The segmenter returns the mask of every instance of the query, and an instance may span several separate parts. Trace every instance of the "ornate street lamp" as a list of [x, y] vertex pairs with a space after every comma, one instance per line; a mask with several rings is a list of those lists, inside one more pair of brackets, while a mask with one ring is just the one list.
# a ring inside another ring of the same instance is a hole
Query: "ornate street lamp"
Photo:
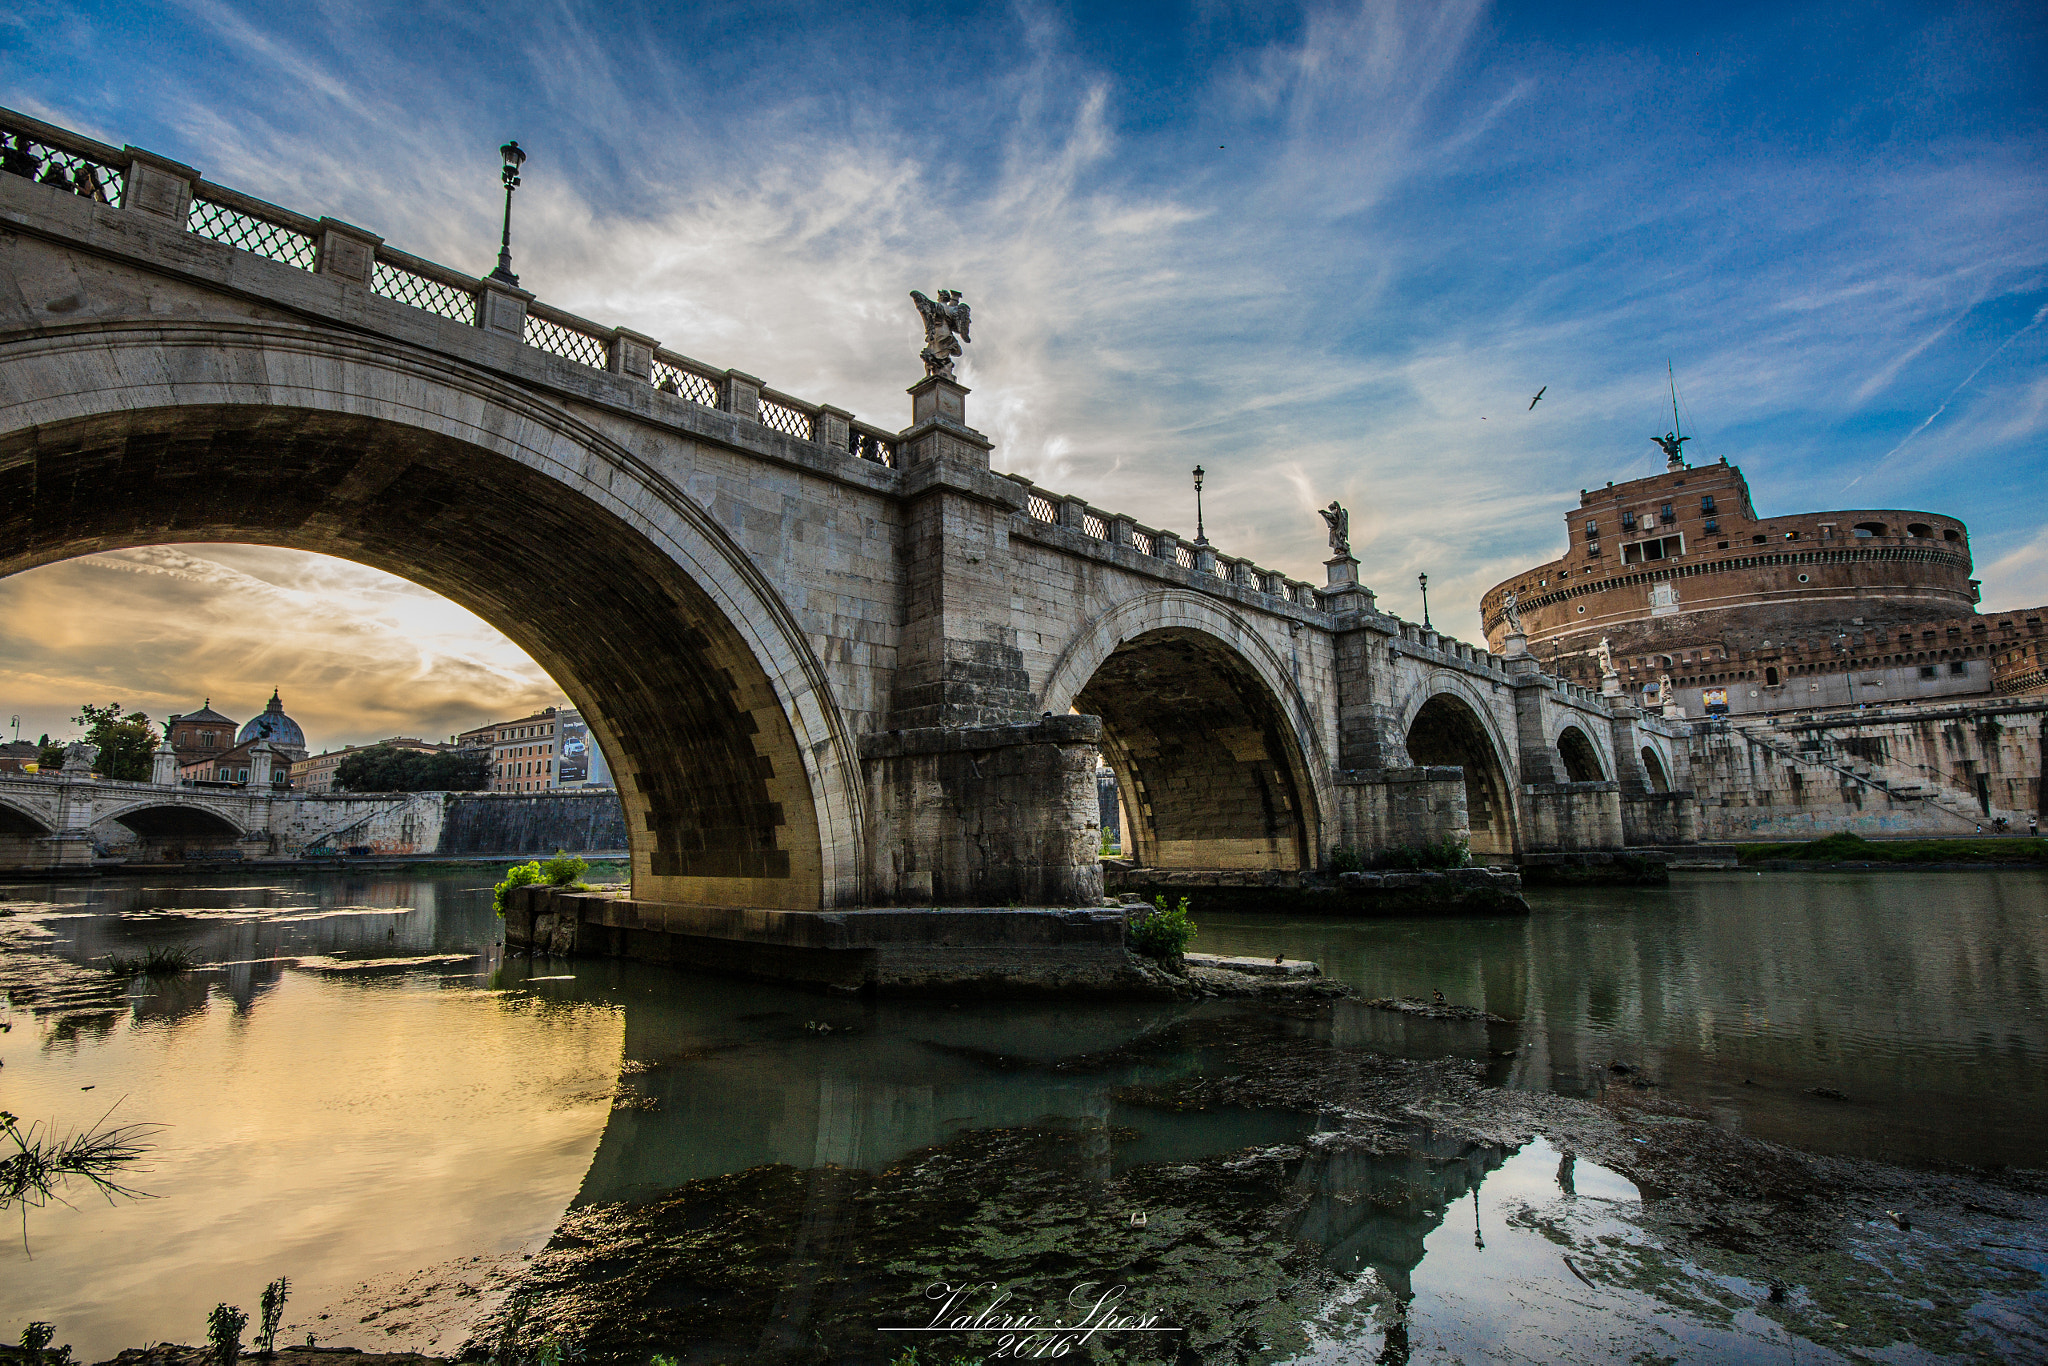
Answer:
[[1198, 530], [1196, 544], [1206, 546], [1207, 542], [1203, 520], [1201, 496], [1205, 471], [1199, 464], [1192, 472], [1197, 503], [1198, 521]]
[[1425, 572], [1418, 574], [1418, 583], [1421, 590], [1424, 615], [1423, 625], [1425, 629], [1432, 629], [1430, 622], [1427, 601], [1427, 594], [1428, 576]]
[[514, 139], [501, 147], [502, 168], [501, 177], [505, 192], [505, 204], [500, 253], [496, 269], [488, 277], [512, 287], [518, 287], [518, 276], [512, 271], [509, 247], [510, 219], [513, 191], [521, 185], [520, 170], [527, 156]]

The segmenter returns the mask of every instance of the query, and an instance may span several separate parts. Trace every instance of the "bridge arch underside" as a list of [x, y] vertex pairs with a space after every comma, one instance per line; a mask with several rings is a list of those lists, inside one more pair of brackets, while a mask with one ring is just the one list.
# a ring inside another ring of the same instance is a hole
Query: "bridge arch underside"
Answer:
[[1144, 633], [1115, 647], [1073, 699], [1075, 710], [1102, 718], [1103, 756], [1116, 775], [1126, 818], [1125, 853], [1147, 867], [1294, 870], [1313, 866], [1315, 815], [1306, 768], [1279, 702], [1249, 664], [1226, 644], [1198, 630], [1167, 628]]
[[1412, 762], [1420, 766], [1458, 766], [1464, 771], [1471, 853], [1507, 858], [1515, 854], [1513, 796], [1493, 742], [1477, 713], [1462, 698], [1440, 693], [1424, 703], [1410, 724], [1405, 744]]
[[[324, 553], [399, 574], [463, 605], [516, 641], [582, 709], [617, 774], [632, 847], [635, 894], [659, 900], [808, 909], [830, 903], [818, 816], [803, 756], [774, 684], [728, 615], [663, 546], [586, 490], [608, 491], [612, 474], [587, 454], [580, 484], [431, 427], [324, 409], [223, 405], [119, 411], [0, 433], [0, 575], [95, 551], [173, 542], [246, 542]], [[534, 415], [484, 412], [477, 429], [518, 428]], [[841, 877], [836, 900], [857, 900]]]
[[213, 844], [237, 842], [245, 833], [229, 819], [215, 812], [196, 807], [165, 805], [134, 808], [108, 817], [104, 824], [123, 827], [141, 840], [152, 843], [173, 843], [189, 841]]
[[1590, 738], [1578, 726], [1568, 726], [1558, 735], [1558, 749], [1566, 770], [1566, 780], [1570, 782], [1598, 782], [1606, 779], [1597, 750]]

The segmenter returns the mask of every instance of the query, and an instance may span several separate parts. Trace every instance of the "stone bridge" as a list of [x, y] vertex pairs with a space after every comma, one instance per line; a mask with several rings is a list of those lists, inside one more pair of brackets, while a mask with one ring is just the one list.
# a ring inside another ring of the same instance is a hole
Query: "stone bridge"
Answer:
[[70, 766], [60, 774], [0, 774], [0, 869], [87, 869], [97, 861], [152, 862], [238, 853], [249, 859], [302, 855], [308, 848], [366, 845], [381, 853], [434, 853], [445, 793], [332, 795], [273, 794], [267, 787], [242, 790], [109, 780]]
[[1318, 588], [991, 469], [991, 444], [968, 423], [966, 388], [939, 376], [912, 385], [909, 426], [876, 425], [542, 303], [524, 291], [407, 256], [360, 227], [283, 210], [206, 181], [193, 169], [0, 111], [17, 144], [0, 188], [0, 574], [124, 546], [232, 540], [326, 553], [401, 574], [466, 606], [524, 647], [584, 712], [620, 779], [639, 899], [799, 911], [867, 905], [1088, 904], [1100, 893], [1094, 772], [1098, 753], [1118, 774], [1134, 855], [1159, 867], [1299, 869], [1465, 833], [1484, 858], [1685, 840], [1694, 827], [1679, 727], [1544, 675], [1524, 648], [1500, 657], [1381, 612], [1344, 556]]

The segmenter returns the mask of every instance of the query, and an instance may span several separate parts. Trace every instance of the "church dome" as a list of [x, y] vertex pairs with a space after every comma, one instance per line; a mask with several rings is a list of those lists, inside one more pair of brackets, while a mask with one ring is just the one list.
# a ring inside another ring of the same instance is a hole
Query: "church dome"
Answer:
[[275, 746], [303, 750], [307, 747], [304, 734], [300, 726], [284, 712], [279, 694], [276, 690], [261, 714], [244, 725], [237, 735], [237, 745], [265, 739]]

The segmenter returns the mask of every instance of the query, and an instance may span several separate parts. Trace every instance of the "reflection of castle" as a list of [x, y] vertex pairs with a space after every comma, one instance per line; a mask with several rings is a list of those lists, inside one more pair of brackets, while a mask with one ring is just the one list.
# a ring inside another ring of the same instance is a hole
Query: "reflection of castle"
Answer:
[[1662, 474], [1585, 491], [1566, 518], [1569, 548], [1563, 557], [1517, 574], [1484, 594], [1480, 612], [1492, 649], [1501, 650], [1507, 631], [1505, 599], [1512, 591], [1530, 647], [1556, 673], [1591, 687], [1601, 685], [1599, 645], [1606, 638], [1625, 689], [1655, 706], [1666, 674], [1688, 714], [1773, 712], [2041, 691], [2042, 610], [1979, 617], [1966, 527], [1954, 517], [1918, 511], [1857, 510], [1758, 518], [1740, 469], [1725, 462], [1695, 468], [1673, 458]]
[[231, 719], [211, 709], [209, 699], [199, 712], [169, 716], [166, 725], [166, 739], [180, 780], [287, 786], [291, 762], [306, 758], [307, 746], [302, 728], [283, 711], [280, 694], [276, 690], [262, 713], [238, 729]]

